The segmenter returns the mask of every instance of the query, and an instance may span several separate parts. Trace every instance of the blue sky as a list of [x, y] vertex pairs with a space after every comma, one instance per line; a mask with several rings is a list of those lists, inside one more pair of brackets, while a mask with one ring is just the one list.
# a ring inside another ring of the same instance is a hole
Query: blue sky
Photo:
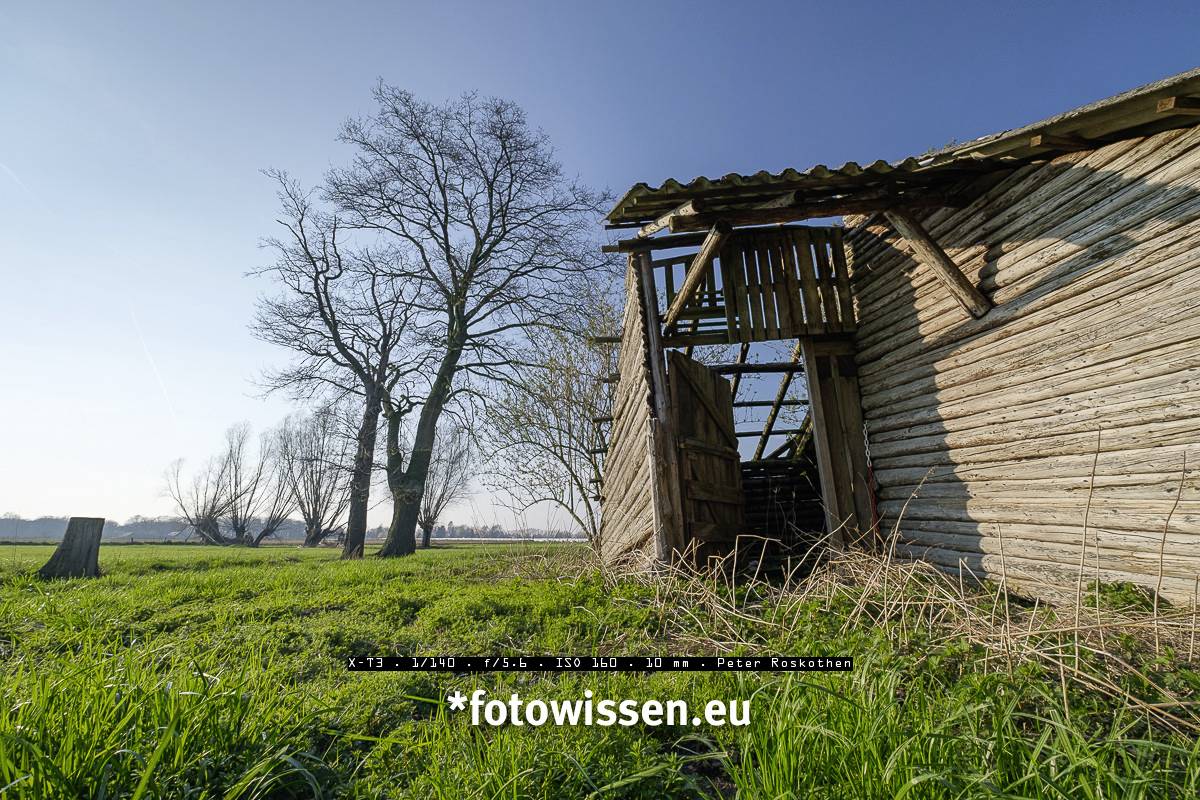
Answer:
[[[369, 110], [370, 89], [379, 77], [435, 101], [472, 89], [515, 99], [553, 139], [568, 170], [619, 193], [634, 182], [900, 157], [1029, 122], [1199, 65], [1200, 3], [903, 3], [899, 2], [469, 3], [0, 2], [0, 512], [125, 516], [168, 512], [161, 472], [174, 457], [198, 460], [214, 448], [227, 425], [243, 418], [263, 429], [290, 407], [283, 398], [260, 399], [252, 379], [285, 356], [250, 338], [246, 328], [260, 284], [244, 276], [267, 258], [256, 243], [272, 231], [276, 203], [262, 167], [282, 167], [311, 182], [348, 154], [334, 139], [342, 119]], [[506, 521], [483, 497], [459, 517]]]

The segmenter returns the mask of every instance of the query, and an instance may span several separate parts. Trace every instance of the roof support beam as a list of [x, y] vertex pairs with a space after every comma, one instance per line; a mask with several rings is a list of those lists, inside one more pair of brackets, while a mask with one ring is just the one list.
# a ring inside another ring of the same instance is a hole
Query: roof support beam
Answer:
[[[649, 251], [691, 247], [701, 245], [707, 237], [708, 230], [671, 235], [654, 238], [640, 238], [621, 239], [615, 243], [601, 246], [602, 252], [609, 253], [651, 252]], [[672, 256], [646, 262], [655, 268], [682, 261], [691, 256]], [[714, 220], [703, 228], [709, 228], [719, 220], [720, 215], [714, 215]], [[797, 226], [779, 225], [780, 229], [785, 229], [807, 226]]]
[[803, 367], [793, 362], [760, 362], [758, 363], [737, 363], [712, 365], [709, 368], [718, 374], [752, 374], [783, 373], [797, 371], [803, 371]]
[[[770, 408], [775, 405], [774, 401], [766, 400], [760, 401], [738, 401], [733, 403], [733, 408]], [[779, 405], [782, 407], [798, 407], [807, 406], [808, 402], [804, 400], [785, 400]]]
[[884, 212], [884, 216], [896, 231], [907, 240], [921, 261], [932, 270], [960, 304], [976, 318], [982, 318], [991, 308], [991, 302], [964, 275], [944, 251], [907, 210], [893, 209]]
[[667, 229], [672, 218], [677, 215], [693, 215], [701, 211], [701, 205], [699, 201], [693, 199], [686, 202], [642, 227], [636, 234], [636, 238], [647, 238], [663, 230]]
[[911, 196], [891, 194], [884, 196], [877, 193], [870, 196], [856, 195], [785, 205], [776, 205], [782, 198], [757, 207], [734, 209], [686, 215], [672, 214], [668, 222], [672, 233], [702, 229], [722, 220], [736, 226], [762, 225], [801, 221], [815, 218], [840, 216], [886, 210], [901, 205], [909, 207], [939, 207], [951, 205], [950, 201], [942, 194]]
[[673, 328], [684, 308], [704, 281], [709, 266], [715, 257], [722, 243], [733, 230], [728, 222], [718, 221], [709, 232], [692, 262], [682, 285], [672, 301], [663, 318], [664, 328]]
[[1175, 96], [1177, 97], [1168, 97], [1158, 101], [1156, 108], [1157, 113], [1162, 114], [1189, 115], [1200, 115], [1200, 98], [1186, 97]]
[[1089, 149], [1097, 145], [1077, 136], [1068, 136], [1040, 133], [1032, 136], [1029, 141], [1029, 148], [1034, 149], [1049, 149], [1069, 151]]
[[646, 252], [656, 249], [667, 249], [700, 245], [705, 239], [705, 233], [689, 233], [683, 235], [638, 239], [622, 239], [614, 244], [601, 246], [602, 251], [608, 253]]

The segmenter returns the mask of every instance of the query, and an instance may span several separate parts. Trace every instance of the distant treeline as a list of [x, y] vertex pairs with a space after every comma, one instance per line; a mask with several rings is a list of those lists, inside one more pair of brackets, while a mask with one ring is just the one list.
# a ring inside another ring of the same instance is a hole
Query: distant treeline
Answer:
[[[199, 540], [186, 524], [178, 518], [134, 516], [123, 523], [112, 520], [106, 521], [103, 531], [103, 540], [111, 542], [182, 542]], [[0, 515], [0, 541], [44, 541], [55, 542], [61, 540], [67, 525], [67, 517], [42, 517], [28, 520], [13, 514]], [[539, 538], [567, 538], [571, 535], [566, 532], [527, 528], [516, 530], [507, 530], [498, 525], [465, 525], [451, 523], [434, 527], [432, 538], [509, 538], [516, 539]], [[276, 535], [267, 541], [303, 542], [305, 532], [303, 522], [289, 519], [283, 523]], [[387, 527], [380, 526], [368, 531], [368, 540], [381, 540], [386, 537]]]

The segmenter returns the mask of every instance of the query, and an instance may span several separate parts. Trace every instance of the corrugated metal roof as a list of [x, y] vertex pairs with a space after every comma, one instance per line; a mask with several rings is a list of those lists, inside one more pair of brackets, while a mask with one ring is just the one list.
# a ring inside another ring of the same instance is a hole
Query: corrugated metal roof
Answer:
[[607, 217], [611, 223], [632, 223], [649, 221], [690, 199], [708, 199], [721, 204], [749, 202], [791, 190], [812, 191], [814, 199], [886, 186], [904, 188], [956, 180], [967, 174], [1033, 158], [1045, 158], [1079, 147], [1056, 144], [1034, 147], [1030, 140], [1037, 135], [1077, 139], [1096, 146], [1117, 140], [1200, 123], [1200, 116], [1164, 114], [1157, 111], [1157, 101], [1166, 97], [1200, 95], [1200, 69], [1195, 69], [1023, 127], [990, 135], [896, 162], [878, 160], [865, 166], [853, 161], [834, 168], [819, 164], [803, 171], [788, 169], [778, 173], [762, 171], [749, 175], [730, 173], [715, 179], [701, 176], [685, 183], [671, 178], [654, 188], [644, 182], [633, 185], [619, 200]]

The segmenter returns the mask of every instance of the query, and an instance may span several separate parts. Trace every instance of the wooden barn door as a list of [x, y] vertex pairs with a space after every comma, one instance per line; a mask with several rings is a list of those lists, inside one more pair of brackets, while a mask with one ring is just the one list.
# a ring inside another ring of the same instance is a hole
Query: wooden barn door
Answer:
[[739, 453], [734, 428], [732, 392], [729, 382], [678, 351], [668, 351], [671, 424], [678, 448], [684, 546], [695, 543], [699, 560], [729, 552], [743, 525], [743, 499]]

